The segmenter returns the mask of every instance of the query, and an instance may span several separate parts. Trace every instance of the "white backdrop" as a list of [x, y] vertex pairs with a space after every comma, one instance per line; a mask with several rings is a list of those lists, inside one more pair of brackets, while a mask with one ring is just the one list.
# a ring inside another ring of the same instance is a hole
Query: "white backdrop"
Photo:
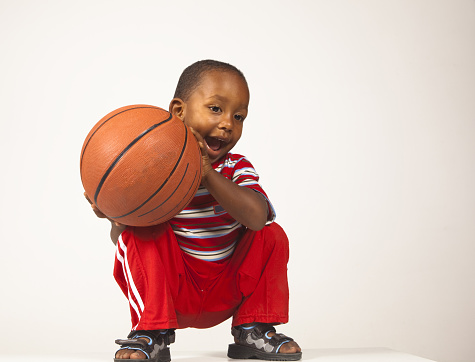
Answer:
[[[124, 337], [130, 328], [127, 302], [112, 278], [114, 248], [109, 239], [107, 222], [95, 218], [83, 197], [79, 173], [79, 155], [83, 140], [93, 124], [110, 111], [124, 105], [143, 103], [167, 108], [182, 69], [196, 60], [211, 58], [230, 62], [243, 70], [251, 89], [250, 112], [242, 139], [235, 150], [250, 157], [290, 239], [291, 322], [279, 330], [296, 338], [303, 348], [364, 347], [387, 347], [445, 362], [466, 362], [475, 360], [475, 162], [475, 2], [471, 0], [169, 1], [1, 1], [0, 8], [1, 236], [0, 271], [2, 288], [0, 345], [4, 353], [61, 353], [115, 351], [114, 338]], [[180, 330], [174, 350], [225, 350], [231, 339], [228, 322], [209, 330]]]

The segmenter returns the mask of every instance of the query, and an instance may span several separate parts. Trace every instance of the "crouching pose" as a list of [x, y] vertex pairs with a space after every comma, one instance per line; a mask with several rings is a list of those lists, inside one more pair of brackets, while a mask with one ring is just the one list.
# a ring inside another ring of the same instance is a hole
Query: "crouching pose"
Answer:
[[[231, 332], [235, 342], [228, 347], [228, 357], [238, 359], [299, 360], [302, 354], [299, 345], [291, 338], [276, 332], [274, 326], [288, 322], [288, 300], [287, 264], [289, 255], [288, 239], [282, 228], [274, 222], [275, 214], [271, 203], [259, 183], [258, 174], [246, 157], [230, 152], [240, 138], [248, 111], [249, 89], [244, 75], [232, 65], [212, 60], [198, 61], [185, 69], [179, 80], [175, 95], [170, 104], [169, 110], [191, 128], [201, 148], [203, 168], [201, 185], [191, 203], [180, 213], [168, 222], [150, 227], [131, 227], [112, 222], [111, 238], [117, 245], [114, 277], [130, 303], [132, 329], [127, 338], [115, 341], [122, 347], [116, 352], [115, 360], [132, 359], [142, 361], [170, 361], [169, 345], [175, 341], [175, 330], [189, 327], [210, 328], [232, 317]], [[96, 206], [92, 205], [97, 216], [105, 217]]]

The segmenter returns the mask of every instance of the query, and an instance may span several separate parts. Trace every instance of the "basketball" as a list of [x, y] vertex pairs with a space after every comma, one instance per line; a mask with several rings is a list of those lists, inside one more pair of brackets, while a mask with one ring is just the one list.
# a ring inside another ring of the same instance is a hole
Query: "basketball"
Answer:
[[80, 160], [80, 173], [83, 186], [88, 197], [108, 218], [123, 224], [133, 226], [149, 226], [165, 222], [180, 212], [193, 198], [200, 184], [201, 178], [201, 152], [194, 136], [187, 126], [177, 117], [165, 110], [154, 106], [144, 105], [133, 105], [120, 108], [106, 115], [91, 129], [83, 144]]

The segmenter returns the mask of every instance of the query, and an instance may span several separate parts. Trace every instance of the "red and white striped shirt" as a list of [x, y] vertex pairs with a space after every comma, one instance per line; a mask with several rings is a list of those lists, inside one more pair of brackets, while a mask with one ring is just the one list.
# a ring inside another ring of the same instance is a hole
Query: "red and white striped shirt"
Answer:
[[[235, 245], [246, 228], [230, 216], [217, 202], [204, 186], [200, 186], [195, 196], [185, 209], [169, 221], [182, 251], [196, 258], [209, 261], [220, 261], [228, 257], [233, 253]], [[268, 205], [268, 223], [274, 222], [275, 212], [266, 194], [259, 184], [259, 177], [251, 163], [243, 155], [228, 153], [226, 156], [212, 165], [217, 172], [241, 186], [252, 189], [260, 193], [266, 198]]]

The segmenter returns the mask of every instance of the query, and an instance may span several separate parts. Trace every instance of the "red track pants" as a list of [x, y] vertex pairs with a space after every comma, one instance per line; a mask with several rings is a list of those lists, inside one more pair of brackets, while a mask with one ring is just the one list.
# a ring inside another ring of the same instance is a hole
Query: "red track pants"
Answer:
[[288, 319], [288, 300], [287, 265], [289, 253], [288, 240], [286, 234], [278, 224], [273, 223], [258, 231], [247, 230], [238, 243], [232, 256], [224, 262], [219, 263], [200, 260], [183, 253], [168, 222], [153, 227], [141, 228], [127, 228], [122, 234], [117, 245], [114, 273], [114, 277], [129, 301], [133, 330], [150, 330], [193, 327], [200, 328], [207, 328], [218, 324], [233, 316], [233, 326], [254, 322], [275, 324], [286, 323]]

